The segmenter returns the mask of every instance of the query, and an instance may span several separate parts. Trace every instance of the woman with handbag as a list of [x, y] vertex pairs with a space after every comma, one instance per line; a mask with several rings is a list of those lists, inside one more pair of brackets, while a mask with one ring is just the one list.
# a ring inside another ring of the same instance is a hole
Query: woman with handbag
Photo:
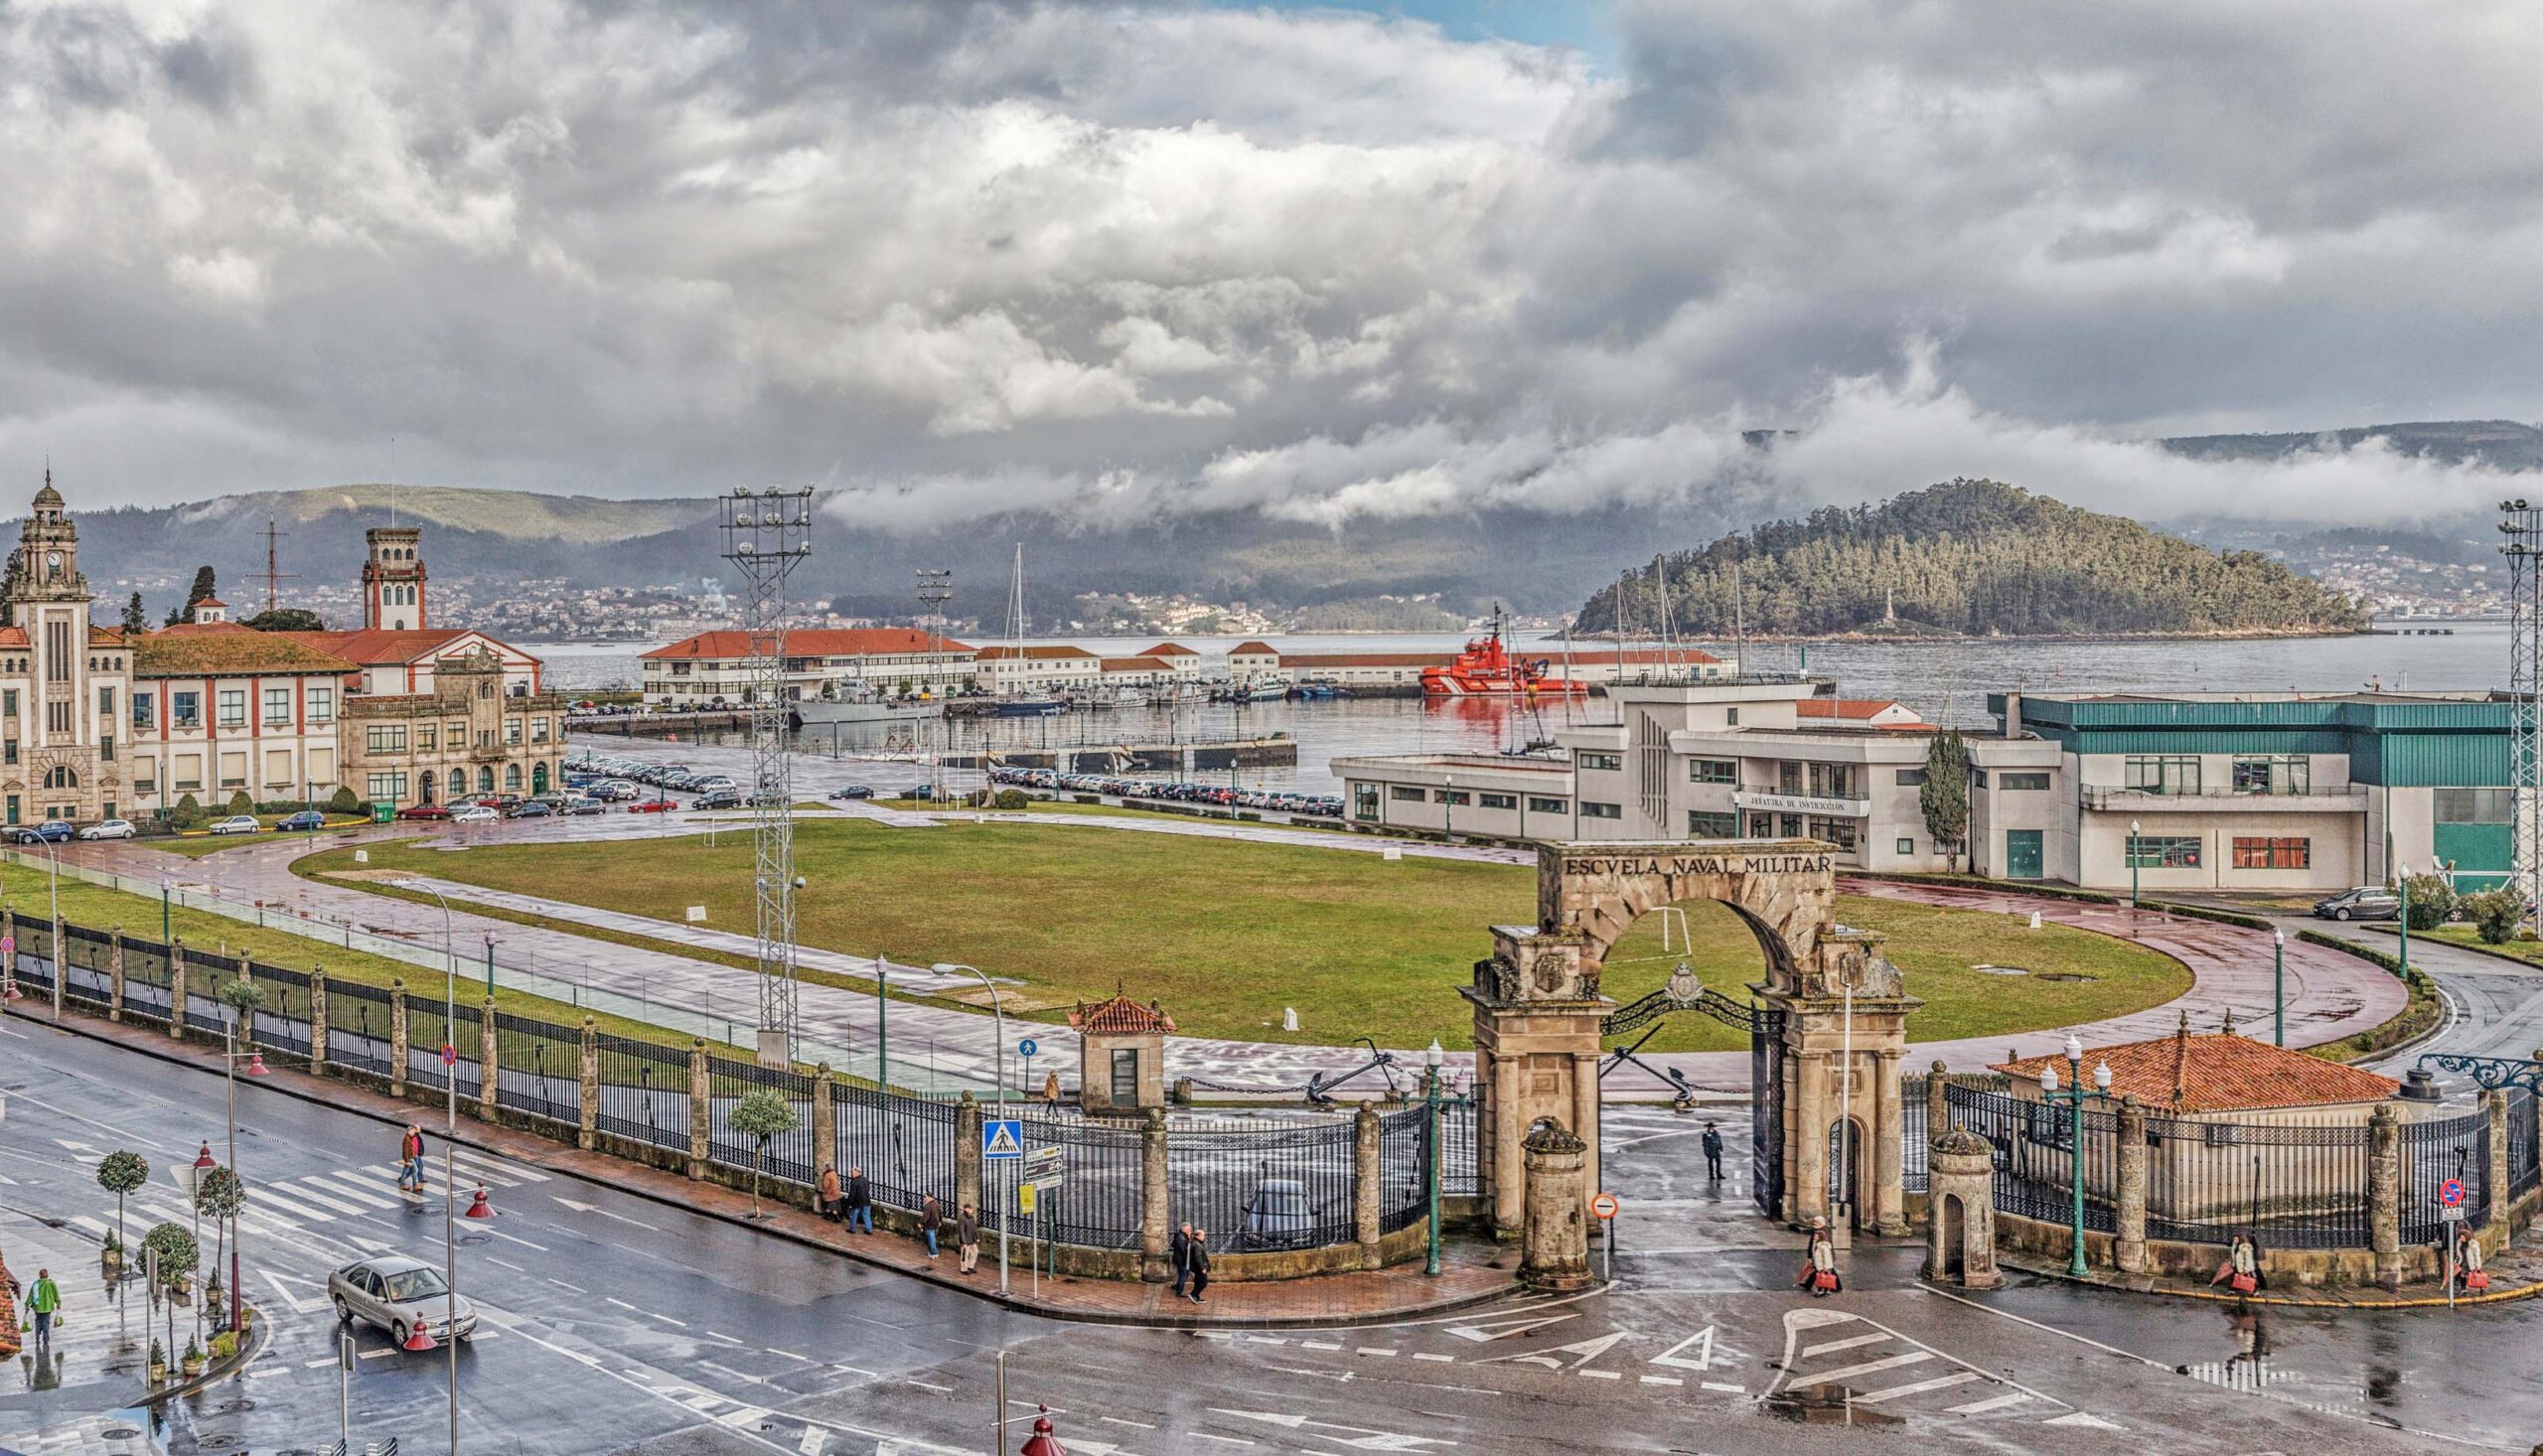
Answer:
[[2247, 1233], [2237, 1233], [2226, 1256], [2209, 1285], [2225, 1284], [2238, 1294], [2248, 1295], [2266, 1287], [2266, 1278], [2261, 1269], [2261, 1250], [2255, 1238]]
[[1814, 1297], [1826, 1297], [1842, 1290], [1842, 1282], [1836, 1266], [1832, 1238], [1825, 1217], [1814, 1216], [1806, 1259], [1797, 1286], [1809, 1290]]
[[2489, 1288], [2489, 1280], [2483, 1267], [2480, 1241], [2468, 1225], [2455, 1225], [2457, 1244], [2455, 1272], [2464, 1292], [2481, 1292]]

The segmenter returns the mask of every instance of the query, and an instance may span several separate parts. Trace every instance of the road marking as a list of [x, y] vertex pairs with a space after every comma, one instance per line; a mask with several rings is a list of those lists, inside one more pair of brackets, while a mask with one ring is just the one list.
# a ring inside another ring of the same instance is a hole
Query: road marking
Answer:
[[[1683, 1340], [1661, 1355], [1650, 1360], [1647, 1364], [1675, 1369], [1683, 1369], [1704, 1372], [1711, 1371], [1715, 1357], [1715, 1326], [1709, 1325], [1696, 1335]], [[1692, 1359], [1683, 1355], [1692, 1345], [1701, 1347]], [[1725, 1361], [1729, 1355], [1724, 1351]]]
[[486, 1262], [522, 1273], [526, 1274], [528, 1271], [521, 1266], [491, 1255], [486, 1255]]
[[1947, 1408], [1946, 1414], [1978, 1414], [2021, 1403], [2031, 1398], [2026, 1394], [2017, 1392], [1997, 1396]]
[[799, 1456], [818, 1456], [826, 1442], [829, 1433], [817, 1427], [808, 1425], [804, 1430], [798, 1443]]
[[1194, 1438], [1216, 1441], [1228, 1444], [1251, 1447], [1257, 1443], [1247, 1439], [1222, 1436], [1207, 1432], [1191, 1432]]
[[402, 1207], [402, 1202], [382, 1197], [367, 1188], [357, 1185], [348, 1186], [349, 1182], [334, 1174], [307, 1175], [297, 1180], [301, 1185], [320, 1190], [339, 1198], [352, 1200], [367, 1208], [386, 1210]]
[[1683, 1386], [1684, 1383], [1683, 1378], [1651, 1375], [1642, 1375], [1638, 1378], [1641, 1384]]
[[1106, 1422], [1125, 1426], [1143, 1429], [1155, 1429], [1155, 1424], [1136, 1420], [1109, 1415], [1101, 1415], [1099, 1419]]
[[1338, 1343], [1319, 1341], [1300, 1341], [1300, 1348], [1305, 1349], [1325, 1351], [1337, 1351], [1342, 1348]]
[[263, 1275], [294, 1315], [306, 1314], [321, 1306], [302, 1301], [286, 1288], [282, 1279], [270, 1270], [262, 1270]]
[[513, 1236], [490, 1227], [481, 1231], [489, 1235], [544, 1252], [550, 1251], [545, 1245]]
[[1916, 1350], [1902, 1355], [1867, 1362], [1833, 1371], [1793, 1375], [1789, 1376], [1790, 1383], [1805, 1386], [1843, 1383], [1859, 1377], [1882, 1371], [1926, 1362], [1936, 1358], [1930, 1351]]
[[1853, 1337], [1806, 1347], [1800, 1353], [1806, 1358], [1881, 1342], [1889, 1337], [1883, 1334], [1876, 1333]]
[[334, 1222], [334, 1216], [318, 1209], [300, 1207], [287, 1202], [262, 1188], [250, 1185], [245, 1190], [246, 1196], [253, 1202], [279, 1210], [283, 1215], [304, 1218], [316, 1223]]
[[361, 1352], [357, 1358], [363, 1360], [370, 1360], [383, 1358], [396, 1353], [393, 1347]]
[[[351, 1217], [364, 1217], [368, 1211], [365, 1205], [352, 1202], [349, 1195], [332, 1196], [303, 1186], [299, 1183], [284, 1182], [276, 1185], [276, 1189], [290, 1192], [326, 1208]], [[316, 1182], [312, 1179], [305, 1182]]]
[[1852, 1398], [1855, 1404], [1870, 1404], [1937, 1389], [1947, 1388], [1981, 1380], [1981, 1376], [1974, 1372], [1961, 1371], [1947, 1375], [1898, 1386], [1886, 1387], [1876, 1391], [1855, 1393]]
[[1418, 1361], [1440, 1363], [1453, 1363], [1455, 1357], [1448, 1355], [1440, 1354], [1421, 1353], [1417, 1352], [1413, 1358]]
[[553, 1285], [580, 1294], [588, 1291], [561, 1280], [550, 1277], [547, 1281]]
[[1699, 1383], [1701, 1388], [1713, 1391], [1745, 1395], [1746, 1391], [1743, 1384], [1708, 1381]]
[[1571, 1311], [1541, 1318], [1531, 1315], [1454, 1327], [1446, 1333], [1476, 1343], [1487, 1343], [1528, 1333], [1541, 1328], [1578, 1318], [1579, 1312]]
[[552, 1200], [578, 1213], [593, 1214], [622, 1223], [644, 1228], [657, 1233], [663, 1232], [658, 1226], [616, 1214], [592, 1204], [571, 1200], [555, 1195], [550, 1195]]
[[815, 1363], [810, 1358], [791, 1352], [770, 1347], [766, 1349], [766, 1353], [788, 1359], [804, 1363]]
[[933, 1383], [905, 1377], [903, 1383], [942, 1393], [953, 1393], [953, 1387]]
[[462, 1164], [481, 1167], [488, 1170], [491, 1176], [508, 1176], [528, 1182], [550, 1182], [550, 1176], [521, 1165], [465, 1149], [459, 1149], [454, 1152], [455, 1159]]
[[[1578, 1371], [1625, 1338], [1624, 1332], [1616, 1331], [1600, 1337], [1543, 1350], [1475, 1361], [1475, 1365], [1500, 1363], [1526, 1363], [1552, 1370]], [[1558, 1357], [1575, 1354], [1579, 1357], [1567, 1366]]]
[[1620, 1373], [1611, 1371], [1600, 1371], [1582, 1370], [1575, 1373], [1583, 1378], [1616, 1381], [1621, 1379]]
[[1356, 1353], [1365, 1357], [1394, 1357], [1400, 1352], [1395, 1348], [1382, 1348], [1360, 1347]]
[[2067, 1415], [2050, 1418], [2041, 1422], [2046, 1425], [2078, 1427], [2117, 1431], [2126, 1429], [2117, 1424], [2082, 1411], [2077, 1411]]

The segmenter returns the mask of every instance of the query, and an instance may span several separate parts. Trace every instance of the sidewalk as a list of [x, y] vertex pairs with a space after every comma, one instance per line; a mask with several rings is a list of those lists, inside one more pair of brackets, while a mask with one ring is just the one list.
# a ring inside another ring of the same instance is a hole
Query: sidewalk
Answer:
[[[998, 1294], [994, 1244], [984, 1238], [981, 1267], [971, 1277], [956, 1273], [952, 1253], [931, 1261], [918, 1240], [897, 1235], [855, 1236], [802, 1209], [771, 1203], [775, 1216], [753, 1224], [749, 1194], [571, 1146], [533, 1133], [461, 1119], [458, 1144], [789, 1239], [1032, 1314], [1063, 1320], [1184, 1329], [1228, 1329], [1374, 1324], [1477, 1305], [1516, 1291], [1516, 1250], [1468, 1237], [1448, 1241], [1438, 1277], [1425, 1277], [1420, 1264], [1297, 1280], [1216, 1283], [1205, 1305], [1172, 1299], [1165, 1286], [1046, 1274], [1038, 1300], [1029, 1297], [1031, 1272], [1019, 1264], [1010, 1270], [1008, 1295]], [[262, 1087], [398, 1127], [412, 1119], [417, 1105], [329, 1079], [274, 1067]], [[218, 1049], [170, 1040], [162, 1031], [73, 1015], [60, 1022], [62, 1030], [218, 1077], [221, 1065]], [[8, 1014], [41, 1025], [54, 1025], [46, 1009], [21, 1001]]]
[[[2276, 1281], [2268, 1288], [2247, 1297], [2194, 1279], [2150, 1275], [2126, 1275], [2098, 1268], [2078, 1281], [2062, 1265], [2012, 1261], [1999, 1255], [2000, 1266], [2033, 1276], [2081, 1284], [2114, 1291], [2228, 1304], [2306, 1308], [2360, 1309], [2444, 1309], [2449, 1304], [2442, 1285], [2413, 1284], [2394, 1291], [2377, 1286], [2309, 1286]], [[2543, 1253], [2515, 1249], [2486, 1261], [2492, 1288], [2479, 1294], [2459, 1293], [2454, 1302], [2458, 1306], [2496, 1304], [2525, 1299], [2543, 1292]]]

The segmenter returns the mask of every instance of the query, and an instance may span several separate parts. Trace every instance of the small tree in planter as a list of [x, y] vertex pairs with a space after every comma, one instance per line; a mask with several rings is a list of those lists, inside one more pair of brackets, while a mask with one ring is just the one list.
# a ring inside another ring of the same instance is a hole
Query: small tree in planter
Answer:
[[743, 1095], [728, 1117], [732, 1130], [755, 1138], [752, 1192], [754, 1220], [760, 1218], [761, 1174], [769, 1141], [773, 1136], [791, 1131], [798, 1125], [798, 1117], [791, 1105], [774, 1092], [759, 1088]]
[[203, 1353], [194, 1336], [190, 1335], [189, 1340], [181, 1359], [181, 1372], [185, 1379], [191, 1380], [200, 1375], [204, 1364]]
[[232, 1222], [243, 1207], [245, 1195], [242, 1181], [232, 1168], [217, 1166], [203, 1172], [197, 1182], [195, 1202], [197, 1212], [214, 1220], [218, 1241], [213, 1271], [207, 1290], [208, 1307], [219, 1306], [219, 1295], [213, 1291], [220, 1279], [219, 1271], [225, 1261], [226, 1241]]
[[149, 1165], [140, 1155], [128, 1150], [117, 1150], [106, 1155], [99, 1163], [95, 1174], [98, 1185], [117, 1197], [117, 1215], [115, 1235], [106, 1245], [109, 1255], [106, 1262], [110, 1268], [120, 1263], [123, 1244], [125, 1197], [144, 1186], [149, 1177]]
[[167, 1377], [167, 1360], [165, 1347], [155, 1335], [150, 1341], [147, 1356], [150, 1383], [154, 1385], [165, 1383]]
[[200, 1261], [200, 1244], [186, 1228], [172, 1222], [164, 1222], [149, 1230], [142, 1241], [142, 1249], [156, 1255], [158, 1280], [161, 1289], [172, 1294], [182, 1292]]
[[2433, 932], [2447, 924], [2457, 911], [2460, 899], [2447, 877], [2435, 874], [2413, 874], [2407, 880], [2409, 928], [2416, 932]]

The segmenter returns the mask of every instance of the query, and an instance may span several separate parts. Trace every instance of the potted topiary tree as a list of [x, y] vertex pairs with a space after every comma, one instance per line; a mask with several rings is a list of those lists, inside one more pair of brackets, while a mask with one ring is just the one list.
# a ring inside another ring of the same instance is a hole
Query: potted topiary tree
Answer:
[[184, 1295], [194, 1271], [200, 1263], [200, 1245], [186, 1228], [172, 1222], [163, 1222], [146, 1233], [142, 1241], [142, 1249], [156, 1256], [160, 1288], [172, 1296]]
[[110, 1275], [121, 1265], [126, 1195], [146, 1185], [150, 1167], [139, 1154], [126, 1150], [116, 1150], [102, 1158], [96, 1170], [96, 1182], [117, 1197], [116, 1230], [105, 1245], [104, 1265]]
[[196, 1212], [214, 1220], [217, 1239], [216, 1255], [207, 1286], [208, 1307], [212, 1308], [217, 1328], [220, 1320], [220, 1270], [225, 1264], [227, 1239], [234, 1221], [243, 1207], [245, 1195], [243, 1182], [230, 1167], [217, 1166], [203, 1171], [197, 1181], [195, 1198]]
[[753, 1197], [752, 1219], [763, 1218], [760, 1204], [761, 1176], [769, 1141], [773, 1136], [793, 1130], [798, 1124], [798, 1116], [790, 1104], [775, 1092], [766, 1089], [757, 1089], [743, 1095], [728, 1117], [729, 1126], [735, 1131], [755, 1138], [752, 1191]]
[[166, 1352], [160, 1340], [154, 1336], [150, 1342], [147, 1358], [150, 1383], [155, 1386], [166, 1383], [168, 1372]]
[[192, 1380], [201, 1375], [204, 1365], [204, 1355], [195, 1338], [191, 1334], [180, 1361], [180, 1370], [184, 1379]]

